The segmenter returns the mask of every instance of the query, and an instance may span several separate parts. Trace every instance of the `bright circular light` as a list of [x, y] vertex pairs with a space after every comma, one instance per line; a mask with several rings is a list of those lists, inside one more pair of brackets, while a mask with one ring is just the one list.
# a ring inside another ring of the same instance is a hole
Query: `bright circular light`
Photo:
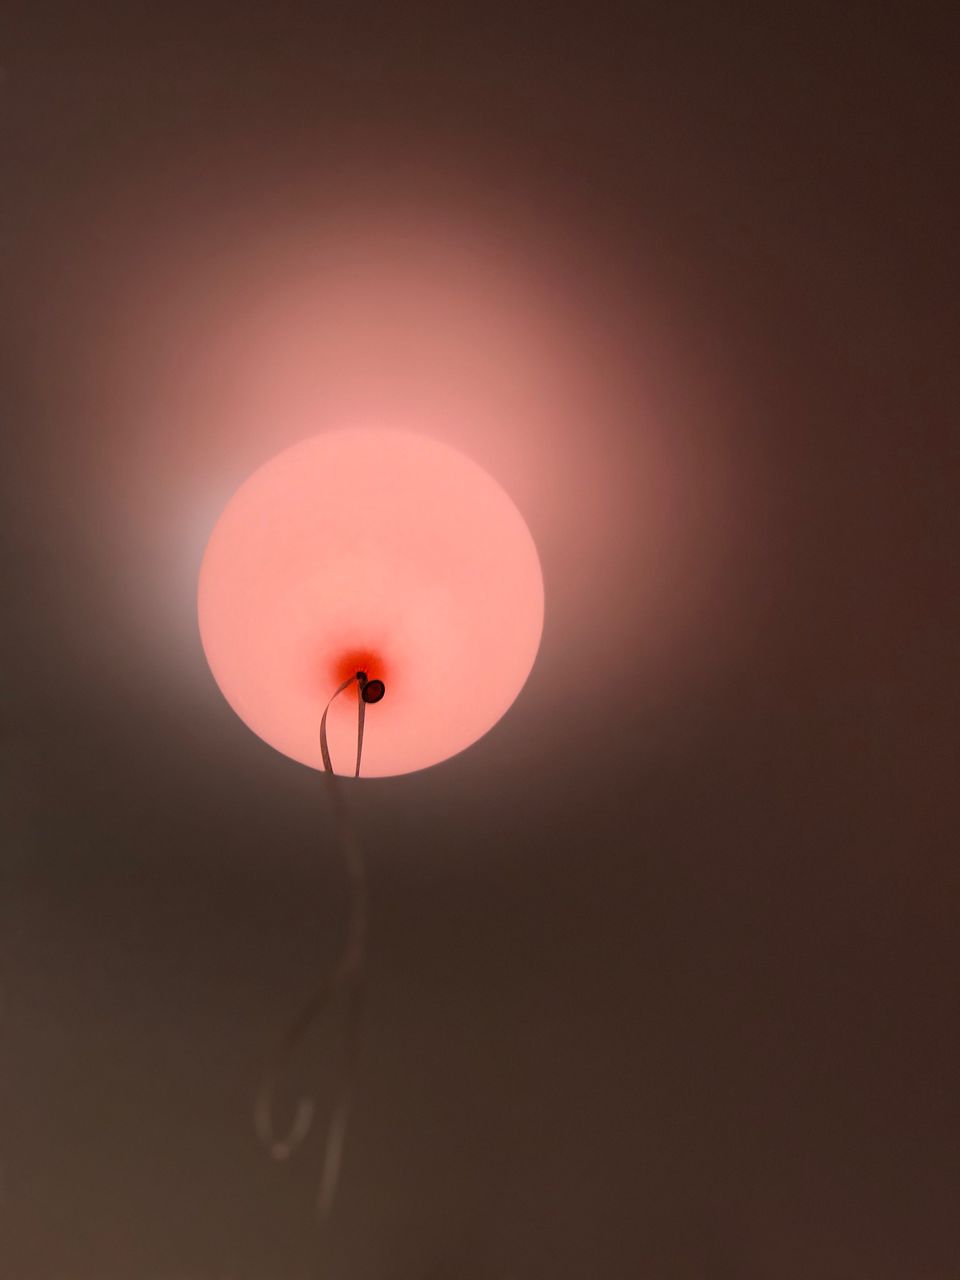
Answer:
[[[316, 769], [322, 767], [318, 732], [323, 709], [334, 690], [357, 670], [385, 683], [385, 697], [367, 706], [362, 771], [365, 776], [393, 775], [424, 768], [458, 753], [487, 732], [515, 700], [536, 658], [543, 624], [543, 581], [536, 547], [521, 514], [501, 487], [474, 462], [448, 446], [405, 432], [360, 429], [312, 437], [282, 452], [252, 474], [228, 503], [208, 540], [199, 578], [198, 612], [202, 643], [214, 677], [230, 705], [251, 729], [277, 750]], [[356, 752], [357, 696], [351, 689], [334, 701], [328, 719], [328, 735], [334, 770], [352, 774]]]

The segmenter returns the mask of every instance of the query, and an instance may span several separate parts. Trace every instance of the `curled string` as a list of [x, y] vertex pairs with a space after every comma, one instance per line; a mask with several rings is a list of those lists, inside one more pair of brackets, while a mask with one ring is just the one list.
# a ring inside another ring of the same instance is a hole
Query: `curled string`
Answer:
[[278, 1136], [274, 1115], [275, 1091], [302, 1041], [327, 1007], [339, 1004], [342, 1016], [340, 1045], [342, 1053], [338, 1094], [327, 1129], [322, 1172], [317, 1202], [318, 1217], [323, 1223], [332, 1209], [339, 1179], [344, 1142], [352, 1101], [359, 1047], [362, 1004], [362, 983], [365, 964], [368, 913], [366, 872], [361, 847], [352, 827], [330, 757], [326, 728], [327, 714], [334, 699], [353, 684], [358, 683], [358, 744], [355, 776], [359, 776], [362, 747], [365, 704], [362, 695], [363, 683], [357, 674], [344, 681], [329, 700], [321, 718], [320, 741], [325, 777], [348, 882], [350, 907], [343, 948], [331, 974], [323, 979], [303, 1004], [280, 1041], [267, 1070], [255, 1105], [254, 1120], [257, 1135], [274, 1160], [288, 1160], [308, 1137], [316, 1111], [315, 1099], [303, 1095], [296, 1104], [293, 1120], [284, 1135]]

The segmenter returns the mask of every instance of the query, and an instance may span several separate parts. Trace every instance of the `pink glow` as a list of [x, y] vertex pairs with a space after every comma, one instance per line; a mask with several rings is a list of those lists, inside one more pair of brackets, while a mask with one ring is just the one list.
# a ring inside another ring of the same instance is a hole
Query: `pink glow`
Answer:
[[[360, 667], [387, 684], [387, 696], [367, 711], [362, 774], [375, 777], [409, 772], [440, 762], [475, 742], [504, 714], [522, 688], [536, 656], [543, 624], [543, 584], [538, 555], [529, 530], [510, 498], [487, 473], [455, 449], [407, 432], [366, 429], [317, 435], [277, 455], [253, 474], [231, 499], [210, 536], [200, 572], [198, 608], [202, 643], [213, 674], [229, 703], [250, 728], [280, 752], [320, 769], [318, 729], [323, 708], [340, 681]], [[356, 697], [345, 695], [332, 706], [328, 721], [331, 754], [337, 771], [347, 772], [356, 748]]]
[[[299, 192], [294, 208], [262, 209], [260, 171], [206, 211], [197, 208], [190, 182], [165, 191], [131, 192], [108, 219], [118, 234], [103, 240], [104, 212], [50, 269], [23, 324], [52, 326], [49, 300], [66, 270], [83, 281], [39, 357], [64, 375], [45, 382], [51, 415], [78, 421], [37, 479], [52, 496], [47, 519], [83, 549], [109, 600], [84, 629], [69, 621], [78, 659], [107, 696], [119, 680], [163, 696], [165, 711], [190, 725], [211, 689], [196, 626], [197, 577], [206, 541], [232, 493], [266, 459], [316, 433], [382, 426], [421, 434], [460, 450], [501, 483], [520, 508], [534, 538], [549, 593], [550, 624], [496, 766], [508, 771], [577, 725], [578, 750], [604, 751], [610, 711], [603, 674], [630, 666], [650, 735], [675, 724], [745, 652], [765, 553], [747, 514], [763, 488], [763, 457], [744, 448], [737, 424], [751, 411], [728, 349], [669, 291], [660, 293], [652, 257], [642, 283], [560, 218], [542, 216], [550, 201], [488, 203], [495, 184], [465, 187], [463, 194], [408, 189], [402, 174], [385, 194], [338, 181]], [[96, 413], [97, 434], [85, 428], [84, 413]]]

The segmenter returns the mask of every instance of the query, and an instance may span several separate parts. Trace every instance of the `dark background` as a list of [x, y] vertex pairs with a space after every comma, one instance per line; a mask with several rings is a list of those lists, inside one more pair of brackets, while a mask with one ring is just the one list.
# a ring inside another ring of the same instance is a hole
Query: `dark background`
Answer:
[[[737, 477], [738, 502], [713, 510], [714, 532], [750, 549], [729, 600], [687, 644], [715, 655], [693, 682], [650, 710], [639, 651], [638, 545], [621, 537], [592, 568], [610, 604], [591, 632], [569, 590], [561, 482], [550, 514], [524, 502], [543, 553], [549, 612], [541, 659], [517, 705], [486, 739], [443, 767], [363, 787], [358, 820], [370, 853], [374, 917], [370, 998], [358, 1099], [330, 1247], [334, 1276], [374, 1279], [947, 1280], [960, 1274], [957, 1213], [956, 478], [955, 68], [946, 6], [383, 6], [257, 5], [158, 7], [30, 4], [5, 19], [0, 50], [5, 555], [4, 686], [2, 1273], [11, 1280], [287, 1280], [310, 1256], [315, 1149], [294, 1169], [271, 1167], [253, 1139], [248, 1110], [264, 1050], [335, 947], [345, 902], [315, 775], [271, 752], [244, 729], [219, 697], [189, 632], [180, 686], [114, 589], [122, 540], [102, 498], [131, 465], [93, 349], [127, 324], [96, 275], [148, 206], [162, 223], [164, 192], [189, 192], [179, 215], [231, 219], [239, 185], [262, 216], [323, 201], [321, 188], [365, 156], [367, 195], [388, 209], [392, 191], [511, 202], [582, 251], [585, 268], [667, 318], [672, 357], [654, 372], [660, 405], [682, 402], [686, 383], [710, 368], [685, 431], [688, 465], [720, 453]], [[629, 477], [641, 429], [624, 406], [622, 430], [592, 437]], [[621, 310], [610, 340], [631, 352], [630, 316]]]

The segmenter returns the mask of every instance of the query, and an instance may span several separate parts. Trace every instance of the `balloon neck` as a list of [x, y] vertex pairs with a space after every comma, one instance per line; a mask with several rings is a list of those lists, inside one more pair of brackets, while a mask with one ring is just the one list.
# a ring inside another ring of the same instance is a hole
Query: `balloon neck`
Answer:
[[360, 690], [360, 695], [364, 702], [369, 703], [379, 702], [385, 694], [385, 686], [382, 680], [376, 679], [370, 680], [365, 671], [360, 670], [355, 674]]
[[[349, 646], [345, 645], [331, 664], [322, 671], [320, 679], [324, 690], [351, 680], [356, 682], [360, 690], [378, 680], [381, 684], [392, 679], [393, 667], [378, 648], [361, 644]], [[371, 693], [377, 692], [372, 688]]]

